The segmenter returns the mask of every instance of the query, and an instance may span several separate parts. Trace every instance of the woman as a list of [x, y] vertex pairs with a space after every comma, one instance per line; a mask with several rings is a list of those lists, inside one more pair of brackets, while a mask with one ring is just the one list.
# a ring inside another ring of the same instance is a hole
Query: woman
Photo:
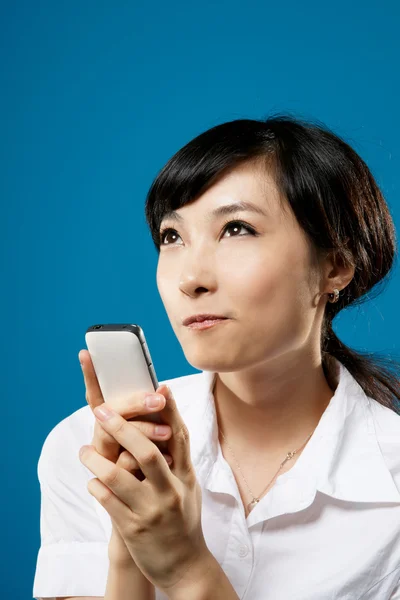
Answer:
[[[158, 255], [157, 286], [172, 326], [187, 359], [200, 373], [168, 380], [157, 390], [165, 396], [165, 422], [171, 426], [171, 467], [167, 468], [153, 452], [154, 471], [142, 459], [152, 444], [143, 433], [128, 435], [122, 412], [95, 425], [127, 451], [117, 468], [97, 450], [84, 454], [78, 467], [75, 454], [89, 438], [95, 401], [58, 424], [45, 441], [39, 465], [42, 492], [43, 530], [33, 596], [132, 598], [139, 588], [143, 598], [212, 598], [260, 600], [400, 599], [400, 389], [398, 373], [381, 359], [351, 350], [336, 337], [331, 321], [343, 308], [363, 301], [378, 283], [388, 278], [396, 252], [395, 230], [388, 207], [367, 165], [349, 145], [325, 127], [283, 115], [262, 120], [241, 119], [215, 126], [192, 140], [169, 160], [151, 186], [146, 203], [146, 216]], [[126, 558], [125, 567], [115, 571], [104, 553], [112, 531], [112, 549]], [[70, 436], [64, 472], [54, 475], [58, 450]], [[200, 314], [224, 317], [202, 326], [184, 324], [188, 317]], [[86, 353], [80, 352], [92, 393], [96, 384]], [[168, 519], [162, 519], [163, 500], [173, 494], [177, 501], [165, 509]], [[135, 475], [144, 463], [150, 477], [139, 483]], [[111, 482], [117, 471], [125, 487], [123, 491]], [[99, 478], [82, 490], [87, 472]], [[46, 559], [51, 566], [55, 584], [43, 566]], [[60, 575], [72, 577], [70, 584], [59, 585]], [[72, 494], [68, 505], [61, 499], [66, 489]], [[186, 425], [189, 439], [176, 438]], [[165, 486], [157, 491], [156, 477]], [[78, 507], [83, 518], [76, 526]]]

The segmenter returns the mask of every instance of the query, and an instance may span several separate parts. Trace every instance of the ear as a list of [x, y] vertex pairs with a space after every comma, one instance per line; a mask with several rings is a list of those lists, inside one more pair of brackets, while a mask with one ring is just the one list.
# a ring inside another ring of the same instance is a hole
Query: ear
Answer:
[[326, 258], [323, 269], [324, 277], [323, 285], [324, 293], [331, 293], [335, 287], [340, 291], [347, 287], [353, 278], [355, 273], [355, 265], [351, 253], [345, 256], [336, 251], [331, 251]]

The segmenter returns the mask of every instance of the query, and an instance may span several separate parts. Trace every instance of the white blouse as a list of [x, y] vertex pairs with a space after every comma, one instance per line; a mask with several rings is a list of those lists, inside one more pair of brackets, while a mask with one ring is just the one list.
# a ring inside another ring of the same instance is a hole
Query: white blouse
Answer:
[[[169, 385], [190, 433], [191, 456], [202, 491], [202, 525], [206, 543], [242, 600], [400, 600], [400, 415], [369, 398], [343, 365], [336, 361], [339, 372], [339, 383], [312, 436], [291, 469], [278, 477], [275, 483], [246, 518], [236, 481], [220, 447], [212, 387], [215, 373], [205, 371], [160, 382]], [[58, 423], [50, 432], [44, 442], [38, 464], [41, 499], [40, 525], [41, 543], [38, 553], [33, 589], [34, 599], [76, 596], [104, 596], [109, 564], [107, 552], [111, 531], [111, 519], [103, 507], [87, 490], [87, 482], [95, 476], [78, 460], [79, 447], [92, 441], [95, 418], [89, 406], [85, 405]], [[156, 600], [166, 600], [166, 596], [156, 589]]]

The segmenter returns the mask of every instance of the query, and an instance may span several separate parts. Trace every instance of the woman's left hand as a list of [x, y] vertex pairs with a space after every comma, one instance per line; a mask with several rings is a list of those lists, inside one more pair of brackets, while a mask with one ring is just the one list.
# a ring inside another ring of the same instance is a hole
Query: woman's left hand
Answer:
[[139, 481], [135, 476], [99, 454], [93, 446], [83, 446], [80, 460], [96, 477], [88, 481], [88, 490], [108, 512], [124, 541], [136, 564], [151, 583], [168, 595], [171, 590], [188, 587], [204, 576], [213, 558], [206, 544], [201, 525], [201, 490], [191, 461], [188, 430], [178, 411], [175, 401], [169, 388], [163, 385], [156, 390], [166, 398], [166, 405], [160, 413], [163, 421], [171, 427], [172, 434], [168, 444], [168, 450], [173, 460], [171, 468], [156, 445], [118, 413], [111, 411], [111, 417], [106, 420], [99, 420], [99, 409], [109, 408], [105, 403], [95, 409], [94, 413], [105, 430], [109, 433], [129, 452], [136, 458], [145, 477], [144, 481]]

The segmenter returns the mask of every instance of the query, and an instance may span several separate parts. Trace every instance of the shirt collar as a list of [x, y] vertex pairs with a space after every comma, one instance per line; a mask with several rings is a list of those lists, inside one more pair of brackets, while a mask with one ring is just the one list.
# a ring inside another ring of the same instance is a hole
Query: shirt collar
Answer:
[[[291, 469], [277, 478], [277, 491], [283, 483], [289, 483], [291, 494], [286, 493], [284, 505], [280, 502], [279, 513], [295, 511], [311, 503], [318, 491], [340, 500], [356, 502], [393, 502], [400, 503], [400, 494], [381, 452], [375, 430], [371, 407], [371, 402], [377, 402], [368, 396], [343, 364], [336, 360], [338, 385], [313, 434], [294, 465]], [[190, 441], [192, 461], [197, 473], [199, 481], [210, 489], [218, 490], [220, 483], [211, 476], [219, 453], [218, 431], [213, 389], [216, 373], [208, 370], [195, 375], [198, 379], [193, 404], [193, 397], [189, 400], [190, 408], [185, 414], [185, 419], [191, 432]], [[270, 489], [274, 494], [278, 494], [274, 486]], [[248, 517], [256, 513], [258, 504]]]

